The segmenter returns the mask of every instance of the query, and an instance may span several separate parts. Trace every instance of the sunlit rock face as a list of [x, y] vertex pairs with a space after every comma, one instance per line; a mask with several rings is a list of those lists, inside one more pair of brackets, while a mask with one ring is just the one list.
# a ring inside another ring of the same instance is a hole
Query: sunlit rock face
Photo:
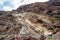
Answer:
[[[27, 37], [28, 39], [30, 37], [38, 39], [41, 38], [42, 35], [47, 36], [47, 35], [51, 35], [53, 33], [50, 31], [46, 27], [44, 27], [44, 23], [51, 24], [51, 18], [48, 15], [46, 16], [46, 15], [42, 15], [42, 14], [39, 15], [35, 13], [32, 13], [32, 12], [25, 12], [20, 14], [12, 15], [16, 17], [16, 22], [17, 24], [21, 24], [22, 25], [19, 34], [20, 37]], [[22, 17], [21, 15], [23, 15]], [[18, 16], [20, 16], [19, 18]], [[18, 16], [17, 15], [18, 15]], [[24, 16], [24, 17], [23, 17]]]
[[54, 17], [52, 17], [48, 15], [43, 14], [39, 14], [31, 12], [21, 12], [23, 13], [16, 14], [12, 14], [13, 17], [14, 15], [16, 23], [19, 27], [20, 25], [20, 30], [18, 36], [19, 37], [23, 38], [27, 38], [27, 39], [31, 37], [36, 39], [40, 39], [43, 35], [45, 37], [53, 34], [54, 32], [52, 31], [56, 30], [53, 28], [56, 27], [52, 25], [56, 25], [55, 24], [51, 22], [55, 22], [52, 20], [55, 20]]

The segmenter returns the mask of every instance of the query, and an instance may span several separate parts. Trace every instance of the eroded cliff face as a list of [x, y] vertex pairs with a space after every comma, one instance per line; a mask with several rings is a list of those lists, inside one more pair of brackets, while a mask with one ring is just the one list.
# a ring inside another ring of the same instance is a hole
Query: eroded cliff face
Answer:
[[[59, 33], [60, 35], [60, 8], [59, 4], [58, 6], [54, 4], [44, 3], [35, 3], [31, 4], [24, 6], [19, 7], [17, 10], [9, 12], [0, 11], [0, 40], [49, 40], [48, 36], [54, 37], [49, 39], [53, 40], [55, 36], [60, 36]], [[56, 38], [56, 40], [59, 40], [59, 38]]]

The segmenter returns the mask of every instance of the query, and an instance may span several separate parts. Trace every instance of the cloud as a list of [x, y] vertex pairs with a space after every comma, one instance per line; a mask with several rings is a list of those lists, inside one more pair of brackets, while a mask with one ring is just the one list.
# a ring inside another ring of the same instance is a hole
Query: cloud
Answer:
[[19, 1], [21, 2], [25, 1], [23, 0]]
[[4, 2], [3, 6], [4, 5], [5, 6], [14, 7], [14, 6], [11, 2], [7, 1], [9, 2]]
[[36, 2], [45, 2], [49, 0], [25, 0], [21, 3], [23, 4], [21, 5], [28, 4]]
[[14, 9], [18, 8], [21, 4], [21, 2], [20, 1], [22, 0], [17, 0], [19, 1], [15, 0], [12, 0], [11, 2], [14, 6], [14, 8], [12, 9]]
[[3, 2], [8, 2], [12, 0], [0, 0], [0, 4], [3, 5], [5, 3]]
[[[36, 2], [44, 2], [49, 0], [0, 0], [0, 7], [1, 5], [0, 10], [2, 9], [6, 11], [10, 11], [14, 9], [15, 11], [19, 6], [28, 4]], [[3, 5], [3, 9], [2, 7]]]
[[12, 8], [8, 6], [4, 6], [3, 9], [5, 11], [12, 11], [13, 8]]
[[3, 3], [4, 2], [0, 1], [0, 5], [3, 5]]
[[10, 11], [11, 11], [14, 6], [11, 2], [13, 0], [0, 0], [0, 8], [1, 12], [2, 10], [7, 11], [5, 10]]

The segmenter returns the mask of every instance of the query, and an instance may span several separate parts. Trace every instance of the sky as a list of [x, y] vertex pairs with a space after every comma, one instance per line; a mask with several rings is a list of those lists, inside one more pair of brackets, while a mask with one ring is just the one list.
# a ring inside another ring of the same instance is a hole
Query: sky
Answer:
[[45, 2], [49, 0], [0, 0], [0, 11], [3, 11], [1, 10], [5, 11], [9, 11], [16, 10], [19, 6], [24, 5], [25, 5], [37, 2]]

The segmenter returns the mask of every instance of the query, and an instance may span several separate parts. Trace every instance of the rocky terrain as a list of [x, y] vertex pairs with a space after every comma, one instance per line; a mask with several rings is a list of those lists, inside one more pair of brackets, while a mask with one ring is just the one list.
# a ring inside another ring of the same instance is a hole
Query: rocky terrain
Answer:
[[0, 11], [0, 40], [60, 40], [59, 36], [60, 38], [60, 4], [59, 3], [55, 3], [41, 2], [35, 2], [37, 3], [33, 3], [28, 5], [19, 6], [21, 7], [17, 8], [17, 10], [9, 11], [4, 12], [6, 11]]

